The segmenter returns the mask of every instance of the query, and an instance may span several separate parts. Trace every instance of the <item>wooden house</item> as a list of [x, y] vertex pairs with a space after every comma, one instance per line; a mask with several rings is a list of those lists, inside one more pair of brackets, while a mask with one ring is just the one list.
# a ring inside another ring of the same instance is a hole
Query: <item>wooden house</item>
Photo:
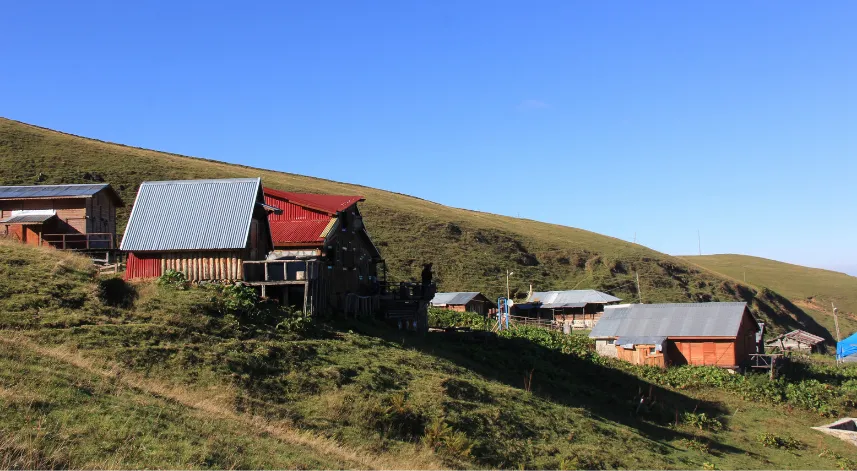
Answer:
[[496, 304], [490, 300], [480, 292], [447, 292], [445, 293], [436, 293], [430, 303], [434, 307], [461, 312], [472, 312], [484, 315], [488, 315], [491, 309], [496, 308]]
[[110, 250], [115, 248], [116, 232], [116, 208], [124, 206], [122, 200], [109, 184], [69, 184], [65, 185], [0, 186], [0, 230], [4, 236], [32, 245], [50, 245], [60, 249], [81, 250]]
[[571, 290], [561, 291], [531, 292], [525, 302], [513, 306], [513, 315], [523, 317], [551, 321], [560, 328], [567, 331], [573, 329], [591, 329], [598, 321], [604, 311], [606, 305], [618, 303], [621, 299], [599, 291], [588, 289], [590, 290]]
[[278, 210], [265, 204], [260, 179], [235, 179], [144, 182], [139, 189], [120, 248], [127, 253], [127, 267], [125, 275], [127, 279], [159, 277], [169, 269], [184, 273], [189, 280], [241, 280], [245, 278], [244, 262], [263, 260], [273, 247], [267, 217], [268, 213]]
[[736, 368], [747, 365], [750, 360], [750, 355], [756, 353], [756, 334], [759, 326], [743, 302], [724, 303], [648, 304], [632, 304], [607, 306], [603, 315], [590, 334], [596, 342], [596, 349], [599, 354], [617, 358], [637, 364], [664, 366], [689, 364], [694, 365], [711, 365], [729, 368]]
[[789, 351], [795, 351], [808, 353], [813, 352], [824, 342], [824, 338], [812, 334], [798, 329], [778, 336], [773, 339], [768, 341], [765, 345], [769, 351], [778, 350], [782, 352]]
[[380, 284], [384, 277], [384, 261], [365, 227], [357, 204], [365, 199], [361, 196], [347, 195], [329, 195], [289, 192], [264, 188], [265, 204], [282, 209], [282, 212], [269, 214], [268, 219], [272, 237], [273, 250], [268, 254], [263, 274], [245, 281], [252, 285], [261, 286], [264, 296], [277, 298], [293, 306], [303, 306], [308, 313], [322, 311], [344, 312], [352, 314], [374, 312], [378, 309], [377, 295], [381, 288]]

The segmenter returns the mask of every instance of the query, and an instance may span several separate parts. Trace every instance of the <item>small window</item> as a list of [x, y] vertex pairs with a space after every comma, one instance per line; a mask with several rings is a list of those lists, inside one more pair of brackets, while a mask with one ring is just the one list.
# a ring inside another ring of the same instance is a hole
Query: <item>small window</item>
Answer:
[[657, 350], [656, 347], [650, 347], [649, 350], [649, 355], [652, 356], [653, 356], [657, 354]]

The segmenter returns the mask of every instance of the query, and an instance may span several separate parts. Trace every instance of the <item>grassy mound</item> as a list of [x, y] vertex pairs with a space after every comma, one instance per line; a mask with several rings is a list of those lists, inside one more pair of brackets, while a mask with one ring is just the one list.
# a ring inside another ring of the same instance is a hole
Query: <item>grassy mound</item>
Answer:
[[[446, 334], [415, 336], [362, 321], [330, 320], [313, 324], [263, 321], [245, 314], [230, 292], [218, 287], [190, 287], [144, 283], [129, 285], [115, 278], [96, 279], [84, 260], [54, 251], [2, 244], [0, 270], [18, 270], [18, 293], [40, 307], [21, 306], [0, 331], [0, 408], [0, 467], [183, 467], [540, 468], [837, 468], [850, 465], [848, 444], [809, 429], [833, 411], [853, 414], [853, 405], [826, 398], [828, 410], [791, 400], [758, 399], [743, 392], [771, 389], [761, 381], [743, 387], [719, 370], [684, 368], [663, 372], [595, 358], [588, 339], [525, 328], [480, 345]], [[838, 393], [852, 386], [850, 376], [828, 377], [825, 382]], [[46, 276], [60, 261], [69, 268]], [[820, 379], [822, 370], [800, 373]], [[44, 286], [65, 286], [54, 294]]]

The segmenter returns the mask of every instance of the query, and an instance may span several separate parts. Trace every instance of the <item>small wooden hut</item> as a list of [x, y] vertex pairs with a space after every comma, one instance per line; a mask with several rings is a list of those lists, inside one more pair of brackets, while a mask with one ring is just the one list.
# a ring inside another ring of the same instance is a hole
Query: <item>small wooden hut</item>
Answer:
[[799, 329], [778, 336], [773, 339], [768, 341], [765, 345], [769, 351], [778, 350], [783, 352], [788, 351], [795, 351], [807, 353], [816, 351], [819, 347], [824, 342], [824, 338]]
[[491, 309], [496, 308], [496, 304], [490, 300], [480, 292], [446, 292], [444, 293], [436, 293], [430, 304], [434, 307], [461, 312], [472, 312], [484, 315], [488, 315]]

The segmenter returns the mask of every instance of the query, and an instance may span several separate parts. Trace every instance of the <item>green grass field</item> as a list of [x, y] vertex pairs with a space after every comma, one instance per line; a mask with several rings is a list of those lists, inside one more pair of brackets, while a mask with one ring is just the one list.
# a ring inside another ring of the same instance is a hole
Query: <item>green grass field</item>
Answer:
[[[599, 289], [629, 301], [639, 299], [633, 278], [639, 273], [643, 302], [748, 301], [755, 316], [768, 323], [771, 332], [782, 332], [800, 327], [832, 339], [822, 316], [817, 322], [818, 311], [802, 309], [772, 291], [761, 291], [682, 260], [632, 243], [574, 228], [448, 207], [413, 197], [360, 186], [124, 146], [70, 135], [0, 118], [0, 184], [67, 183], [110, 182], [130, 206], [140, 182], [148, 180], [241, 177], [262, 177], [265, 185], [284, 190], [364, 195], [367, 201], [361, 205], [367, 226], [388, 264], [392, 281], [417, 279], [423, 263], [433, 262], [440, 291], [481, 291], [492, 298], [505, 291], [504, 269], [510, 268], [517, 273], [512, 279], [512, 292], [519, 298], [525, 295], [531, 285], [538, 290], [585, 288]], [[124, 225], [130, 207], [120, 211], [120, 228]]]
[[469, 468], [556, 469], [593, 468], [844, 469], [854, 466], [852, 446], [808, 428], [857, 411], [857, 369], [797, 371], [793, 383], [770, 383], [764, 375], [736, 383], [735, 377], [715, 369], [675, 368], [668, 373], [594, 358], [586, 336], [556, 336], [540, 330], [518, 330], [487, 344], [471, 344], [441, 333], [423, 337], [394, 331], [370, 321], [323, 320], [297, 331], [251, 322], [226, 308], [220, 291], [210, 288], [178, 289], [149, 282], [129, 284], [112, 277], [97, 278], [87, 260], [65, 253], [0, 241], [0, 408], [0, 467], [55, 468]]
[[839, 310], [840, 329], [842, 338], [857, 332], [857, 278], [846, 274], [827, 270], [805, 267], [752, 256], [725, 254], [723, 255], [687, 256], [682, 258], [707, 269], [730, 277], [756, 287], [766, 287], [779, 293], [790, 300], [806, 312], [810, 312], [817, 321], [830, 332], [834, 331], [831, 303], [835, 303]]

